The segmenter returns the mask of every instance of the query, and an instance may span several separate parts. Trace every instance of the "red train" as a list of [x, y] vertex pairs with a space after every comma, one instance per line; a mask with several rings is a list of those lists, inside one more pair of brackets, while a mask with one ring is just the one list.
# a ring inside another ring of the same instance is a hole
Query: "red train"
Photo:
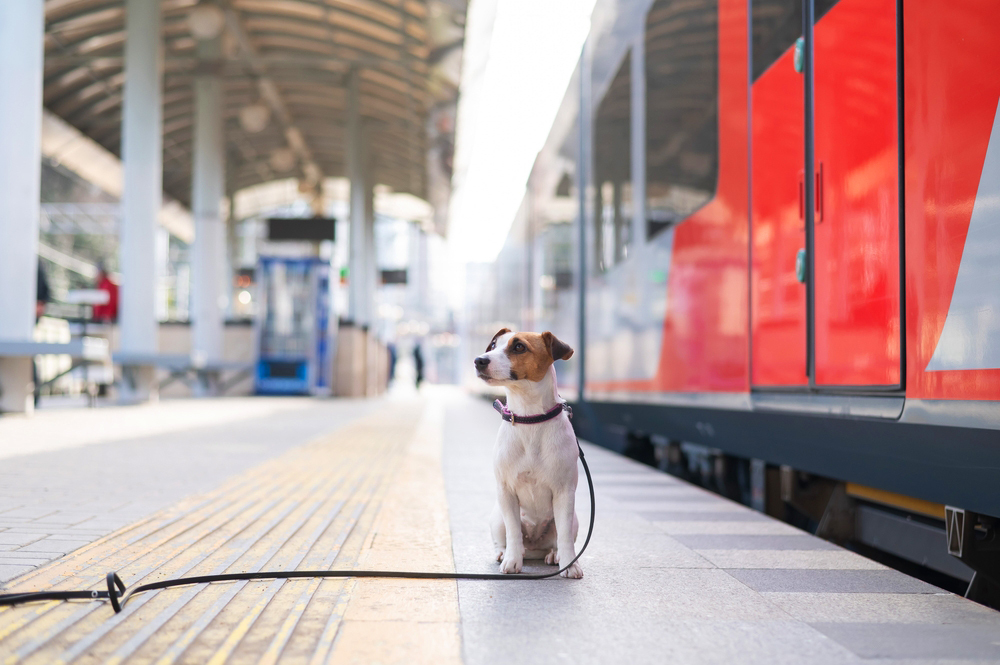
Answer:
[[563, 373], [565, 395], [585, 406], [599, 437], [678, 467], [701, 463], [712, 482], [773, 512], [789, 507], [842, 541], [876, 547], [968, 581], [972, 572], [947, 555], [949, 549], [981, 573], [980, 588], [1000, 572], [1000, 545], [993, 545], [1000, 500], [1000, 2], [968, 0], [599, 0], [582, 60], [529, 181], [525, 198], [493, 276], [497, 297], [478, 304], [473, 316], [487, 340], [496, 322], [556, 331], [576, 343], [578, 360]]

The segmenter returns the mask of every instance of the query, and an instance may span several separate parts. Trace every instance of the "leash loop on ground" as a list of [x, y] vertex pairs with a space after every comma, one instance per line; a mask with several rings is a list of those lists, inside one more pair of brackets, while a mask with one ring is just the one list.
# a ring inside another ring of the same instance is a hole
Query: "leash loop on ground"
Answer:
[[116, 572], [109, 572], [106, 577], [108, 593], [108, 597], [116, 614], [120, 613], [122, 609], [119, 599], [119, 593], [124, 594], [126, 590], [125, 585]]

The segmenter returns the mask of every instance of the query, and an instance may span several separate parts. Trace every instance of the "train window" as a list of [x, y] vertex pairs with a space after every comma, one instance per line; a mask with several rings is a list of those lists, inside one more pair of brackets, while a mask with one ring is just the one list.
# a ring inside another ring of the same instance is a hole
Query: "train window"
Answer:
[[594, 139], [595, 199], [595, 265], [598, 271], [605, 271], [627, 256], [630, 241], [631, 213], [631, 53], [625, 58], [599, 105], [596, 113]]
[[752, 4], [752, 68], [754, 81], [758, 78], [793, 45], [802, 34], [802, 0], [754, 0]]
[[816, 22], [839, 1], [837, 0], [814, 0], [814, 18]]
[[[752, 4], [753, 64], [753, 79], [755, 80], [792, 46], [802, 34], [802, 18], [803, 0], [754, 0]], [[814, 0], [814, 15], [816, 22], [833, 7], [838, 0]]]
[[756, 80], [802, 36], [802, 0], [753, 0], [753, 80]]
[[564, 173], [557, 185], [555, 195], [558, 198], [567, 198], [572, 195], [573, 185], [572, 179], [569, 173]]
[[681, 221], [710, 200], [715, 193], [718, 167], [718, 0], [656, 0], [647, 15], [645, 33], [646, 121], [646, 185], [647, 235], [651, 237], [673, 223]]

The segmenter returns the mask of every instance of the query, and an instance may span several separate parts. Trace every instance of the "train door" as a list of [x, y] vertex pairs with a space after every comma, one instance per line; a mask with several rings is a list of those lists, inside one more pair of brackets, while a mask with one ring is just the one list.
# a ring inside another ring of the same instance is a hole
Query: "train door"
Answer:
[[[899, 251], [899, 171], [896, 0], [752, 0], [753, 32], [751, 118], [751, 281], [752, 385], [757, 388], [841, 388], [899, 386], [901, 374]], [[804, 16], [814, 17], [811, 34], [803, 34]], [[813, 61], [813, 80], [808, 80], [810, 53]]]
[[899, 189], [899, 118], [897, 72], [897, 0], [817, 0], [814, 39], [814, 181], [813, 242], [814, 382], [817, 387], [899, 386], [901, 376], [901, 328]]
[[805, 106], [802, 67], [802, 0], [754, 0], [752, 4], [753, 41], [752, 53], [751, 138], [751, 295], [752, 383], [756, 386], [778, 387], [808, 385], [805, 269], [806, 239], [804, 191]]

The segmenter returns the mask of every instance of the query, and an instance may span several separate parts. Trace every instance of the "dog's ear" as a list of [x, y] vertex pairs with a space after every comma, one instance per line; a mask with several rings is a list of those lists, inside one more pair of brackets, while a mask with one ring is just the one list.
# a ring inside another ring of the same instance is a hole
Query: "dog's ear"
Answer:
[[496, 342], [499, 337], [507, 333], [511, 332], [509, 328], [504, 327], [494, 335], [491, 341], [487, 347], [486, 352], [493, 350]]
[[567, 344], [561, 341], [550, 332], [546, 331], [541, 336], [548, 349], [553, 361], [558, 360], [567, 360], [573, 356], [574, 350]]

